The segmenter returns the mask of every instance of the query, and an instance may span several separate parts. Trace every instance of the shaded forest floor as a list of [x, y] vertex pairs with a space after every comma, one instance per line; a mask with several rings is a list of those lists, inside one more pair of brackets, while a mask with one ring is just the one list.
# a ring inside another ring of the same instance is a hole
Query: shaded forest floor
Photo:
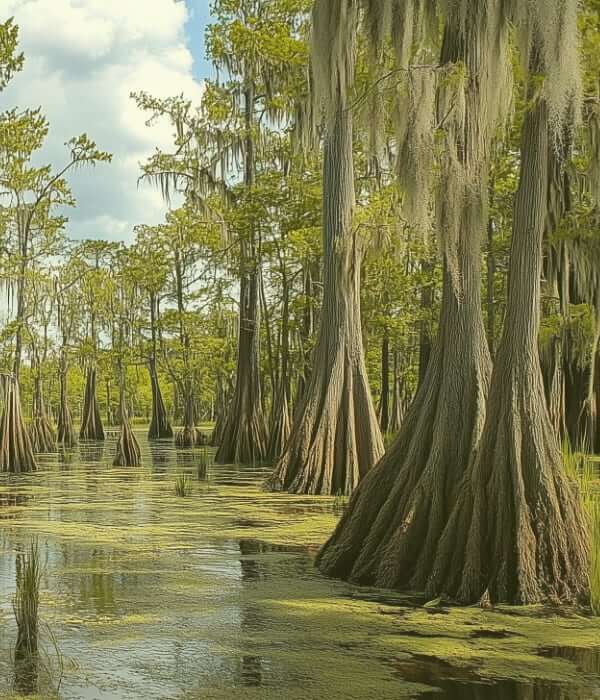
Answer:
[[[15, 552], [37, 536], [43, 567], [41, 606], [42, 623], [41, 698], [59, 697], [70, 698], [341, 698], [345, 699], [430, 697], [565, 700], [600, 697], [600, 621], [571, 610], [501, 607], [496, 609], [424, 607], [425, 600], [356, 587], [323, 578], [313, 567], [313, 555], [335, 525], [343, 505], [339, 500], [267, 493], [260, 488], [267, 469], [210, 466], [205, 477], [201, 468], [206, 451], [175, 451], [169, 443], [149, 445], [142, 441], [144, 463], [138, 470], [110, 467], [115, 444], [83, 445], [67, 453], [45, 457], [39, 473], [15, 478], [0, 476], [0, 697], [11, 697], [14, 672], [10, 660], [16, 632], [11, 610], [15, 583]], [[175, 496], [175, 481], [180, 474], [187, 474], [190, 491], [187, 497]]]

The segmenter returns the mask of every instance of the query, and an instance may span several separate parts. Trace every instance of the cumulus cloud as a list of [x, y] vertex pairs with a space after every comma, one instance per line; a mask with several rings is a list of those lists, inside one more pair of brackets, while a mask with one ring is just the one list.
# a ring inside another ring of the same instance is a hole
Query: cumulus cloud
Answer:
[[130, 98], [131, 91], [146, 91], [161, 98], [182, 93], [197, 103], [202, 97], [202, 84], [193, 78], [193, 57], [186, 40], [185, 27], [188, 18], [186, 4], [171, 0], [3, 0], [4, 16], [13, 16], [20, 29], [20, 46], [26, 57], [25, 67], [2, 95], [2, 108], [40, 106], [50, 121], [50, 133], [43, 154], [44, 161], [59, 166], [65, 159], [64, 141], [85, 131], [103, 149], [113, 153], [113, 163], [73, 174], [70, 180], [78, 201], [77, 209], [68, 211], [70, 235], [77, 238], [92, 237], [120, 240], [130, 238], [133, 226], [139, 223], [156, 223], [164, 217], [165, 207], [159, 192], [146, 185], [138, 186], [139, 165], [156, 147], [169, 148], [172, 143], [171, 129], [166, 123], [147, 128], [145, 116]]

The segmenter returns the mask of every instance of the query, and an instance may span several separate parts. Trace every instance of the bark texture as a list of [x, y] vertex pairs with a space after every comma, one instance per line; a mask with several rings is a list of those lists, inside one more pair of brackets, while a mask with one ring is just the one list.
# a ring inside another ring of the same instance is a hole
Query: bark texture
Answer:
[[398, 351], [396, 350], [394, 354], [394, 375], [393, 396], [392, 407], [388, 432], [392, 434], [398, 433], [401, 428], [404, 419], [405, 411], [405, 398]]
[[489, 350], [484, 327], [481, 300], [481, 241], [487, 219], [487, 159], [490, 135], [490, 115], [480, 113], [490, 75], [489, 39], [487, 2], [474, 3], [472, 15], [465, 23], [457, 6], [447, 22], [441, 57], [442, 64], [464, 63], [469, 77], [465, 85], [465, 120], [452, 125], [447, 133], [447, 147], [457, 160], [452, 160], [440, 202], [440, 223], [446, 237], [444, 244], [442, 303], [438, 331], [425, 374], [396, 439], [383, 458], [358, 487], [333, 535], [317, 556], [317, 565], [327, 574], [381, 587], [424, 589], [433, 569], [438, 543], [457, 498], [461, 482], [482, 432], [491, 366]]
[[114, 466], [123, 467], [138, 467], [141, 463], [141, 450], [137, 439], [131, 427], [125, 406], [121, 403], [121, 411], [122, 420], [120, 434], [117, 442], [116, 453], [113, 463]]
[[[251, 232], [247, 240], [242, 239], [240, 248], [242, 269], [240, 285], [240, 303], [239, 332], [236, 383], [223, 428], [220, 443], [215, 456], [215, 463], [254, 463], [264, 461], [267, 451], [267, 428], [263, 410], [260, 365], [260, 264], [255, 230]], [[255, 94], [250, 84], [245, 93], [245, 117], [246, 123], [244, 184], [250, 191], [254, 185], [255, 173], [255, 152], [253, 130], [254, 124]]]
[[360, 273], [361, 257], [360, 244], [352, 225], [354, 201], [354, 173], [352, 155], [352, 117], [344, 102], [340, 101], [326, 138], [324, 169], [324, 287], [321, 319], [309, 383], [296, 414], [288, 443], [267, 484], [268, 488], [293, 492], [329, 495], [339, 493], [350, 495], [361, 479], [383, 454], [383, 442], [368, 382], [362, 343], [360, 307]]
[[267, 455], [268, 459], [275, 460], [279, 458], [283, 452], [291, 431], [291, 420], [288, 396], [286, 389], [282, 386], [278, 391], [273, 406], [271, 426], [267, 451]]
[[175, 446], [183, 448], [188, 448], [196, 446], [199, 442], [201, 434], [196, 427], [196, 414], [194, 402], [193, 388], [191, 380], [187, 380], [183, 389], [184, 399], [184, 425], [177, 433], [175, 437]]
[[56, 449], [56, 434], [48, 416], [43, 398], [41, 379], [36, 377], [35, 382], [33, 408], [33, 416], [30, 428], [30, 436], [32, 447], [34, 453], [49, 453]]
[[82, 416], [82, 420], [79, 437], [83, 440], [97, 440], [101, 441], [105, 439], [104, 431], [98, 403], [96, 390], [97, 382], [96, 367], [90, 366], [87, 373]]
[[152, 397], [152, 416], [148, 432], [148, 439], [169, 439], [173, 438], [173, 431], [168, 418], [157, 375], [155, 370], [151, 369], [150, 374]]
[[35, 471], [37, 467], [29, 435], [25, 425], [22, 413], [18, 380], [13, 376], [5, 379], [4, 405], [2, 417], [0, 424], [0, 472], [23, 473]]
[[537, 342], [540, 322], [542, 247], [547, 212], [549, 143], [547, 107], [542, 99], [526, 116], [523, 130], [520, 186], [516, 195], [505, 326], [492, 379], [487, 418], [482, 440], [460, 498], [440, 544], [436, 565], [429, 583], [430, 591], [444, 591], [463, 601], [473, 602], [487, 592], [492, 601], [527, 604], [548, 601], [582, 602], [587, 599], [589, 591], [589, 554], [585, 516], [578, 488], [566, 475], [558, 442], [547, 408]]
[[65, 353], [61, 352], [59, 379], [60, 385], [59, 407], [57, 425], [57, 439], [58, 443], [66, 447], [73, 447], [77, 442], [77, 438], [73, 424], [71, 412], [68, 403], [68, 379]]
[[389, 357], [390, 350], [389, 347], [389, 334], [386, 327], [382, 341], [381, 356], [381, 395], [379, 407], [379, 418], [381, 431], [384, 435], [389, 431], [391, 419], [390, 410], [390, 385], [389, 378], [390, 374]]

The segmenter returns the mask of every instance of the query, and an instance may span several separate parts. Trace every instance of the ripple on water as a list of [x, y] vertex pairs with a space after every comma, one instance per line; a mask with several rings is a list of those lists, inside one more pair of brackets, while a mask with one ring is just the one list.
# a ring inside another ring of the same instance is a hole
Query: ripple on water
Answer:
[[[146, 698], [261, 698], [318, 699], [411, 698], [427, 691], [432, 697], [543, 700], [595, 697], [570, 693], [592, 692], [600, 680], [600, 670], [574, 653], [536, 652], [551, 639], [562, 647], [590, 649], [600, 634], [598, 623], [587, 618], [509, 615], [510, 610], [423, 609], [422, 599], [360, 589], [322, 577], [313, 567], [314, 554], [340, 517], [333, 500], [264, 492], [261, 487], [269, 469], [260, 466], [210, 465], [205, 476], [199, 468], [206, 460], [206, 450], [175, 450], [169, 441], [148, 443], [140, 434], [144, 465], [135, 469], [113, 469], [114, 435], [103, 444], [87, 443], [43, 457], [38, 473], [16, 477], [0, 476], [0, 697], [6, 697], [13, 678], [9, 661], [15, 635], [11, 604], [15, 583], [15, 551], [37, 536], [43, 565], [41, 615], [67, 662], [60, 691], [63, 698], [105, 699]], [[174, 487], [177, 474], [187, 473], [193, 488], [189, 497], [177, 498]], [[52, 659], [53, 642], [44, 631], [47, 656]]]

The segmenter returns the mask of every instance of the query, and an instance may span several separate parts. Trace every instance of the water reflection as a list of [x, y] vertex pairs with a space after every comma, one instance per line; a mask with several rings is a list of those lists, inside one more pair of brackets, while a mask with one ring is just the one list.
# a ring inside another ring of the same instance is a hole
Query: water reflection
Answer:
[[540, 651], [540, 655], [550, 658], [558, 658], [567, 660], [573, 663], [580, 672], [587, 674], [595, 674], [600, 676], [600, 646], [595, 648], [567, 647], [546, 647]]
[[[240, 553], [240, 563], [243, 581], [255, 581], [275, 576], [302, 577], [313, 571], [314, 567], [306, 547], [289, 545], [279, 545], [255, 539], [241, 539], [239, 543]], [[239, 519], [236, 524], [244, 524]], [[287, 556], [275, 556], [281, 554]]]
[[63, 445], [59, 445], [58, 450], [58, 462], [60, 470], [66, 470], [74, 461], [77, 455], [77, 451], [72, 447], [66, 447]]
[[[414, 680], [431, 688], [431, 698], [531, 700], [589, 700], [593, 695], [558, 686], [514, 682], [486, 683], [473, 672], [462, 673], [437, 659], [416, 656], [405, 662], [392, 661], [398, 649], [384, 639], [395, 634], [393, 617], [373, 612], [386, 604], [385, 594], [360, 600], [354, 588], [322, 578], [314, 569], [312, 548], [267, 542], [294, 532], [303, 531], [312, 516], [319, 524], [305, 541], [317, 543], [332, 506], [315, 498], [265, 494], [260, 488], [266, 468], [210, 465], [211, 489], [194, 484], [192, 498], [175, 499], [172, 480], [182, 471], [196, 479], [204, 448], [176, 450], [171, 441], [148, 442], [138, 431], [143, 452], [142, 468], [114, 469], [111, 465], [114, 443], [82, 443], [74, 451], [57, 453], [39, 472], [12, 481], [0, 475], [0, 517], [19, 517], [0, 522], [0, 631], [0, 692], [0, 698], [9, 695], [18, 669], [13, 657], [16, 634], [11, 604], [14, 593], [14, 550], [35, 531], [43, 533], [46, 563], [41, 613], [55, 634], [62, 653], [77, 664], [67, 669], [61, 689], [62, 698], [105, 700], [183, 698], [190, 700], [216, 696], [230, 697], [301, 697], [304, 688], [308, 698], [361, 698], [354, 682], [366, 682], [386, 700], [410, 696], [406, 683]], [[561, 654], [581, 670], [582, 677], [600, 676], [597, 659], [549, 649], [546, 654]], [[487, 640], [472, 639], [467, 640], [475, 652]], [[44, 685], [46, 657], [43, 651], [39, 671]], [[408, 607], [410, 602], [396, 597], [390, 604]], [[27, 674], [20, 673], [22, 689], [27, 691]]]
[[25, 506], [30, 499], [30, 496], [22, 493], [8, 492], [4, 492], [0, 491], [0, 519], [11, 519], [17, 517], [17, 513], [4, 510], [2, 509]]
[[39, 657], [37, 651], [31, 652], [24, 645], [17, 643], [14, 652], [14, 688], [18, 694], [27, 696], [35, 694], [38, 690], [39, 668]]
[[482, 678], [475, 669], [456, 666], [438, 658], [415, 654], [409, 659], [395, 663], [397, 674], [405, 681], [431, 686], [438, 690], [435, 695], [431, 695], [432, 690], [422, 694], [423, 698], [430, 697], [442, 700], [589, 700], [600, 695], [600, 685], [597, 693], [592, 689], [577, 688], [569, 685], [547, 682], [539, 680], [529, 683], [510, 679], [492, 680]]
[[79, 448], [80, 459], [82, 463], [91, 462], [101, 462], [104, 458], [104, 449], [105, 445], [104, 442], [90, 441], [80, 441]]
[[164, 474], [168, 469], [172, 457], [171, 455], [172, 441], [153, 440], [149, 444], [150, 463], [153, 471], [157, 474]]

